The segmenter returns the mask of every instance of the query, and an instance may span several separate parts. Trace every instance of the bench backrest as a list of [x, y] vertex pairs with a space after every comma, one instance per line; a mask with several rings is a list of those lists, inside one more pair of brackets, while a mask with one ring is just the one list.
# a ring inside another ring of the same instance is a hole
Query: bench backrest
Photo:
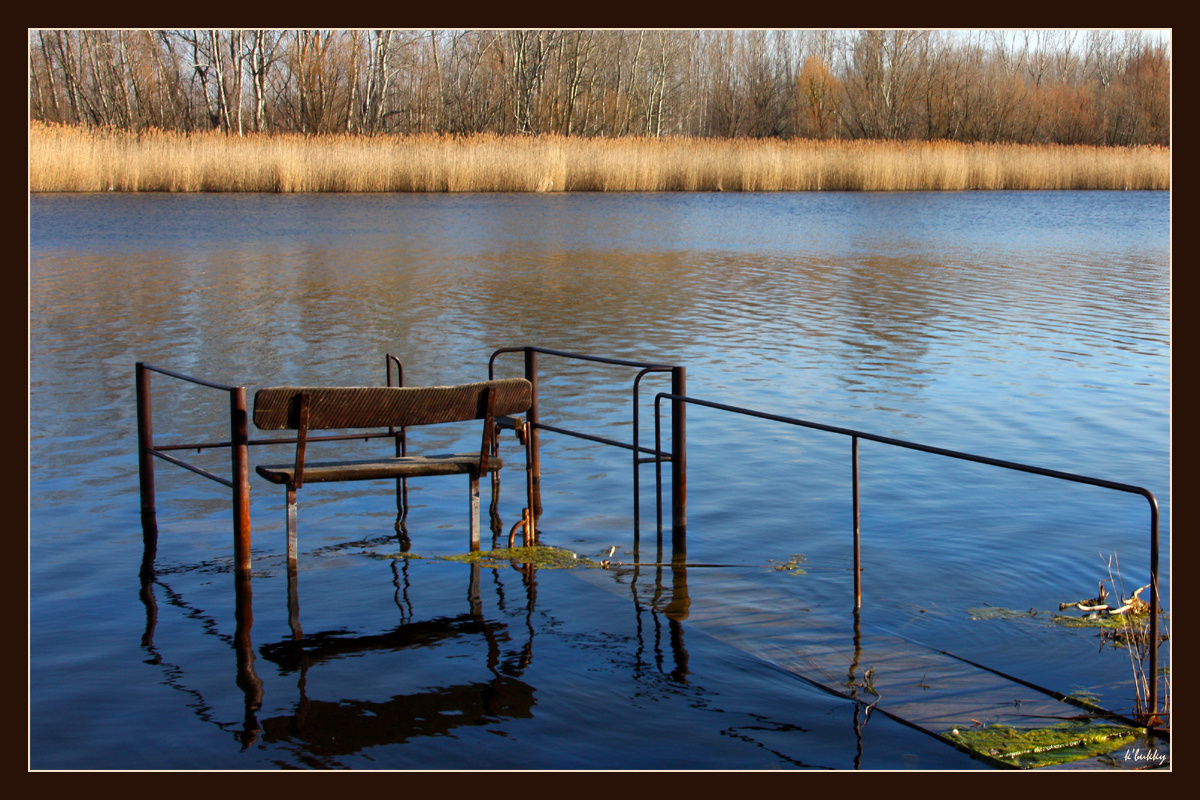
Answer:
[[260, 389], [255, 395], [253, 422], [261, 430], [299, 429], [299, 399], [302, 393], [308, 394], [308, 429], [400, 427], [483, 419], [487, 416], [487, 396], [489, 387], [495, 389], [492, 414], [497, 416], [524, 413], [532, 405], [532, 385], [522, 377], [452, 386], [408, 387], [272, 387]]

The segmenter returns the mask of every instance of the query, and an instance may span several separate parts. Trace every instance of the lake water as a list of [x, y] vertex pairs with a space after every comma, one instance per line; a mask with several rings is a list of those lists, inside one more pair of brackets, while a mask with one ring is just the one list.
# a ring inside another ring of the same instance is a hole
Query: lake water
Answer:
[[[530, 345], [598, 356], [685, 365], [690, 396], [1148, 488], [1162, 506], [1164, 608], [1170, 592], [1170, 194], [1158, 192], [478, 195], [32, 195], [30, 203], [30, 765], [39, 769], [270, 769], [302, 766], [395, 769], [974, 769], [986, 766], [920, 731], [818, 688], [846, 681], [852, 648], [850, 443], [842, 437], [694, 407], [689, 410], [687, 566], [658, 566], [652, 466], [641, 470], [641, 518], [635, 526], [629, 453], [552, 433], [542, 434], [543, 539], [611, 569], [481, 569], [436, 558], [465, 551], [465, 479], [413, 480], [406, 528], [419, 559], [396, 560], [395, 505], [387, 482], [310, 486], [300, 491], [300, 644], [289, 629], [281, 488], [252, 476], [253, 624], [247, 639], [235, 637], [229, 490], [159, 461], [156, 579], [143, 592], [133, 367], [137, 360], [220, 383], [243, 385], [382, 385], [387, 352], [403, 360], [406, 385], [478, 381], [494, 349]], [[891, 636], [955, 654], [1063, 693], [1084, 692], [1112, 709], [1132, 708], [1130, 656], [1098, 642], [1096, 631], [1050, 624], [1059, 603], [1092, 597], [1114, 558], [1126, 590], [1148, 582], [1149, 512], [1141, 497], [861, 442], [863, 636]], [[541, 358], [541, 421], [629, 441], [632, 370]], [[227, 437], [227, 400], [219, 392], [155, 377], [155, 433], [163, 443]], [[498, 523], [506, 532], [521, 511], [520, 469], [502, 477]], [[472, 447], [475, 428], [413, 432], [417, 446]], [[652, 396], [670, 384], [651, 374], [641, 394], [642, 444], [653, 443]], [[1041, 612], [1024, 619], [976, 619], [987, 606]], [[221, 450], [186, 457], [225, 475]], [[499, 376], [521, 375], [520, 355], [499, 358]], [[288, 451], [252, 447], [253, 464]], [[510, 433], [504, 451], [520, 461]]]

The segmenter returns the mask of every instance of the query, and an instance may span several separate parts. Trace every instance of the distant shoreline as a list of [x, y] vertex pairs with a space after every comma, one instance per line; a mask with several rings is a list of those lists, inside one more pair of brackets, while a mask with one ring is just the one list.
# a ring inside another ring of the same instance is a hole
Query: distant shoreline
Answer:
[[422, 192], [917, 191], [994, 190], [1170, 190], [1171, 149], [1157, 146], [1111, 147], [903, 141], [658, 138], [592, 138], [553, 136], [343, 136], [184, 134], [153, 131], [140, 134], [30, 123], [30, 192]]

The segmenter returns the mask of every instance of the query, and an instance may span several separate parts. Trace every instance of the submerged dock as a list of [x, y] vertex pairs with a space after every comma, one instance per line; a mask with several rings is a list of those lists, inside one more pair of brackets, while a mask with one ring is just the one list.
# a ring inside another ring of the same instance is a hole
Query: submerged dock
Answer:
[[[1141, 769], [1169, 766], [1169, 734], [1140, 726], [1136, 721], [1079, 698], [1068, 696], [917, 641], [877, 625], [862, 624], [856, 611], [850, 636], [829, 635], [819, 620], [807, 625], [813, 609], [744, 575], [744, 569], [677, 568], [672, 592], [662, 585], [668, 581], [659, 575], [655, 600], [638, 599], [689, 627], [754, 656], [829, 693], [859, 703], [859, 724], [865, 726], [872, 714], [882, 714], [1000, 769]], [[596, 586], [618, 593], [622, 587], [603, 571], [580, 570], [580, 576]], [[689, 591], [682, 571], [705, 572], [705, 591]], [[629, 582], [637, 583], [639, 567], [625, 566]]]

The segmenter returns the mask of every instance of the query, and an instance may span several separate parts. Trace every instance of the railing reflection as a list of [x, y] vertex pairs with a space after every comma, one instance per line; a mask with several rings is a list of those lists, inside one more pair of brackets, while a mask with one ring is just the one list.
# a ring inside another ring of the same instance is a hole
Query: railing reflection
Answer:
[[[633, 564], [630, 585], [632, 598], [636, 609], [649, 608], [655, 612], [655, 651], [657, 668], [663, 669], [663, 657], [660, 645], [661, 632], [657, 614], [661, 613], [667, 619], [669, 643], [675, 666], [668, 674], [673, 680], [683, 683], [687, 682], [689, 658], [684, 641], [683, 623], [688, 617], [691, 602], [687, 582], [687, 566], [684, 558], [675, 558], [669, 566], [670, 574], [669, 584], [664, 582], [664, 565], [660, 556], [650, 567], [653, 571], [653, 583], [649, 588], [651, 596], [648, 600], [642, 597], [639, 586], [643, 565], [639, 560]], [[639, 640], [641, 639], [640, 618], [639, 614]]]
[[[537, 688], [525, 678], [534, 661], [534, 639], [548, 624], [535, 619], [538, 591], [536, 565], [514, 561], [509, 569], [468, 564], [464, 612], [419, 618], [410, 591], [414, 585], [411, 560], [401, 557], [392, 559], [392, 583], [399, 622], [394, 628], [373, 633], [302, 632], [299, 616], [299, 584], [294, 574], [288, 574], [288, 614], [291, 636], [255, 647], [251, 633], [254, 624], [252, 574], [235, 570], [235, 631], [232, 637], [221, 633], [216, 618], [189, 604], [156, 570], [155, 532], [147, 530], [138, 592], [147, 614], [141, 647], [152, 656], [145, 662], [163, 667], [166, 682], [194, 698], [188, 704], [201, 719], [231, 732], [243, 750], [255, 745], [277, 745], [294, 751], [303, 764], [335, 767], [337, 759], [374, 747], [447, 734], [458, 728], [534, 717]], [[340, 685], [338, 699], [312, 696], [311, 675], [342, 660], [433, 648], [452, 643], [470, 645], [473, 640], [483, 644], [486, 678], [447, 683], [382, 699], [348, 698], [354, 687]], [[155, 633], [161, 617], [156, 589], [165, 594], [167, 604], [202, 622], [201, 630], [233, 647], [243, 715], [239, 723], [220, 722], [220, 698], [210, 701], [201, 690], [189, 686], [187, 665], [168, 662], [154, 645]], [[653, 670], [675, 683], [687, 683], [689, 670], [683, 623], [688, 614], [687, 566], [681, 560], [667, 568], [655, 566], [652, 586], [636, 585], [633, 600], [637, 619], [635, 675], [643, 675], [649, 663], [639, 655], [653, 649]], [[267, 682], [278, 687], [277, 677], [295, 676], [296, 700], [281, 705], [276, 699], [270, 716], [262, 717], [266, 689], [257, 669], [260, 658], [275, 667]], [[485, 613], [485, 598], [491, 594], [500, 615]], [[642, 619], [647, 610], [653, 619], [653, 634], [643, 631]], [[518, 575], [518, 594], [504, 575]], [[147, 515], [145, 524], [154, 526], [154, 515]]]
[[[147, 529], [138, 590], [147, 615], [141, 646], [152, 656], [145, 662], [163, 668], [164, 682], [189, 696], [188, 707], [202, 720], [229, 732], [243, 751], [256, 745], [289, 752], [299, 766], [338, 767], [348, 758], [374, 748], [454, 734], [457, 730], [537, 717], [537, 685], [529, 676], [538, 635], [551, 635], [558, 622], [538, 614], [538, 568], [532, 563], [512, 562], [505, 568], [465, 564], [465, 606], [457, 614], [441, 600], [435, 613], [423, 618], [413, 592], [433, 576], [401, 551], [389, 564], [397, 625], [377, 632], [350, 634], [338, 631], [302, 632], [299, 620], [299, 583], [289, 574], [287, 615], [292, 635], [255, 647], [251, 634], [254, 620], [251, 573], [235, 573], [237, 625], [233, 637], [221, 633], [217, 618], [188, 603], [156, 570], [156, 537]], [[616, 577], [627, 576], [634, 621], [631, 667], [634, 681], [674, 693], [694, 682], [685, 633], [693, 602], [686, 559], [663, 554], [661, 541], [652, 561], [634, 550], [634, 560], [618, 568]], [[230, 701], [189, 685], [187, 665], [167, 661], [153, 643], [161, 614], [155, 590], [162, 591], [168, 605], [201, 622], [202, 633], [218, 638], [233, 649], [242, 716], [236, 723], [218, 709]], [[404, 691], [413, 682], [401, 666], [395, 677], [396, 694], [354, 697], [352, 659], [375, 659], [370, 669], [388, 676], [390, 654], [444, 658], [450, 646], [457, 657], [474, 650], [486, 673], [471, 674], [440, 672], [441, 681]], [[728, 734], [763, 749], [780, 762], [812, 768], [793, 753], [768, 746], [758, 731], [805, 731], [787, 720], [763, 718], [762, 725], [727, 729]], [[834, 693], [855, 701], [847, 719], [856, 743], [855, 768], [863, 760], [863, 728], [870, 716], [870, 698], [853, 691]], [[846, 686], [861, 685], [861, 645], [856, 613], [854, 658]], [[314, 686], [328, 687], [330, 678], [338, 679], [336, 698], [322, 697]], [[264, 713], [267, 686], [275, 699]], [[262, 661], [271, 665], [263, 680], [259, 673]], [[310, 680], [328, 670], [324, 680]]]
[[163, 587], [169, 604], [183, 610], [188, 616], [203, 621], [205, 632], [217, 636], [232, 645], [235, 654], [236, 670], [235, 684], [242, 693], [244, 714], [241, 726], [231, 731], [244, 750], [257, 742], [261, 733], [258, 715], [264, 696], [263, 682], [255, 670], [255, 656], [251, 635], [253, 623], [253, 606], [251, 572], [235, 568], [235, 630], [232, 640], [219, 634], [216, 620], [190, 604], [163, 581], [156, 569], [156, 523], [154, 513], [142, 514], [144, 553], [139, 575], [139, 596], [146, 610], [146, 624], [140, 644], [150, 656], [146, 663], [164, 666], [164, 682], [194, 698], [193, 707], [197, 716], [224, 729], [227, 725], [217, 721], [211, 705], [201, 692], [186, 685], [182, 679], [188, 672], [183, 667], [166, 661], [155, 646], [154, 638], [159, 618], [155, 586]]
[[[309, 757], [349, 756], [369, 747], [401, 743], [423, 736], [444, 735], [459, 727], [480, 725], [501, 718], [532, 719], [535, 702], [534, 687], [519, 679], [532, 660], [532, 626], [525, 644], [511, 651], [504, 644], [515, 639], [507, 623], [488, 620], [483, 613], [480, 565], [470, 564], [467, 590], [468, 612], [457, 615], [403, 622], [390, 631], [350, 636], [326, 632], [264, 645], [259, 649], [263, 658], [277, 665], [281, 674], [296, 674], [299, 697], [291, 713], [273, 716], [262, 721], [264, 743], [302, 743]], [[437, 646], [451, 641], [478, 637], [486, 644], [489, 679], [444, 685], [427, 691], [396, 695], [383, 701], [361, 700], [324, 700], [311, 698], [307, 691], [309, 671], [327, 663], [351, 657]], [[520, 571], [528, 600], [526, 614], [533, 614], [535, 577], [531, 566]], [[412, 603], [404, 588], [399, 606], [407, 617]]]

